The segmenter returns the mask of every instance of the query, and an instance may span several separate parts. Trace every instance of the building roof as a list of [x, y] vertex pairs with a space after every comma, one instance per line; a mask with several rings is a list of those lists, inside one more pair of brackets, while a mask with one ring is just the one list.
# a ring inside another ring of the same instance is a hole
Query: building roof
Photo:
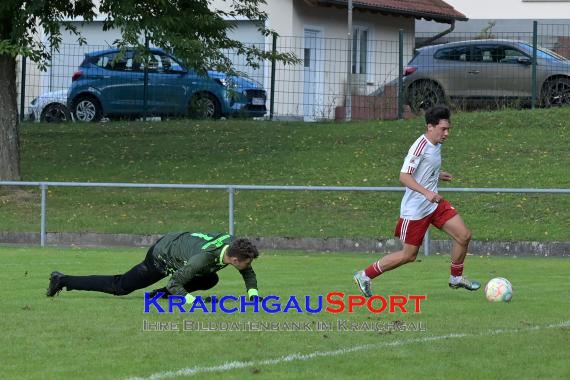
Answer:
[[[365, 11], [376, 12], [387, 15], [414, 17], [418, 19], [424, 19], [444, 23], [451, 23], [457, 20], [462, 21], [468, 20], [467, 16], [456, 10], [452, 6], [441, 0], [353, 0], [353, 9]], [[323, 6], [334, 6], [346, 8], [349, 0], [316, 0], [317, 4]]]

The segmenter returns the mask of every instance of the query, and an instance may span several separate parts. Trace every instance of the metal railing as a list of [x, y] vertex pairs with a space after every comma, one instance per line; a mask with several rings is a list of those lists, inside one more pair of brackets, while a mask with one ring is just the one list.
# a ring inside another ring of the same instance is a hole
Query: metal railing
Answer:
[[[32, 186], [39, 187], [41, 194], [40, 239], [40, 245], [44, 247], [46, 242], [47, 198], [47, 187], [82, 187], [99, 188], [103, 187], [118, 188], [172, 189], [211, 189], [226, 190], [228, 194], [228, 232], [233, 235], [235, 231], [234, 215], [235, 203], [235, 191], [246, 190], [271, 191], [340, 191], [373, 192], [403, 192], [406, 187], [361, 187], [339, 186], [291, 186], [269, 185], [231, 185], [221, 184], [217, 185], [195, 184], [150, 184], [128, 183], [102, 183], [80, 182], [44, 182], [22, 181], [0, 181], [0, 186]], [[570, 194], [570, 189], [526, 188], [440, 188], [439, 192], [487, 193], [537, 193], [560, 194]], [[424, 238], [423, 251], [425, 256], [429, 256], [429, 229]]]

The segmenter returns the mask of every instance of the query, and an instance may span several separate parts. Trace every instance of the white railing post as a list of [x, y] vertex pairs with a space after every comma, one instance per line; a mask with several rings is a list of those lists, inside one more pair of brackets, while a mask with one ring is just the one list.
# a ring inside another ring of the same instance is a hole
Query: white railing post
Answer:
[[228, 189], [229, 195], [229, 231], [228, 231], [230, 235], [234, 235], [235, 230], [234, 227], [234, 192], [235, 192], [233, 187], [229, 187]]
[[429, 256], [430, 250], [430, 240], [429, 229], [428, 229], [425, 234], [424, 238], [423, 245], [424, 256]]
[[47, 190], [48, 186], [44, 183], [40, 183], [41, 195], [41, 210], [40, 233], [40, 243], [41, 247], [44, 247], [46, 243], [46, 204]]

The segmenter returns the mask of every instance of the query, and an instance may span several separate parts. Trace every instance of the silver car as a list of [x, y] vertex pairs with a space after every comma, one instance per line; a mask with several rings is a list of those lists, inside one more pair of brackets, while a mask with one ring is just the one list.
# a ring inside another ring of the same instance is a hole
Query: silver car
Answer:
[[28, 119], [32, 121], [52, 123], [71, 121], [72, 117], [66, 105], [67, 97], [67, 90], [59, 90], [61, 91], [56, 91], [45, 93], [37, 97], [32, 100], [28, 109]]
[[[487, 39], [456, 42], [419, 48], [405, 69], [404, 76], [404, 87], [407, 101], [413, 111], [418, 111], [439, 103], [445, 103], [450, 100], [467, 102], [484, 100], [503, 101], [515, 100], [522, 103], [529, 103], [532, 95], [532, 59], [533, 49], [531, 44], [521, 41]], [[540, 104], [544, 106], [562, 105], [570, 103], [570, 60], [544, 48], [537, 48], [537, 94]]]

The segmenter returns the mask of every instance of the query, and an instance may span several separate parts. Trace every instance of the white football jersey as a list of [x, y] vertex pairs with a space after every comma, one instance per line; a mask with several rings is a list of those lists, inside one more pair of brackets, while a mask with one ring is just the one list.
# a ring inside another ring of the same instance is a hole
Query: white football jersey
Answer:
[[[438, 182], [441, 163], [441, 144], [434, 145], [422, 134], [413, 144], [409, 150], [402, 167], [401, 172], [411, 174], [416, 181], [426, 189], [438, 193]], [[431, 203], [422, 194], [408, 188], [407, 187], [401, 203], [400, 218], [411, 220], [418, 220], [435, 211], [437, 207], [437, 203]]]

